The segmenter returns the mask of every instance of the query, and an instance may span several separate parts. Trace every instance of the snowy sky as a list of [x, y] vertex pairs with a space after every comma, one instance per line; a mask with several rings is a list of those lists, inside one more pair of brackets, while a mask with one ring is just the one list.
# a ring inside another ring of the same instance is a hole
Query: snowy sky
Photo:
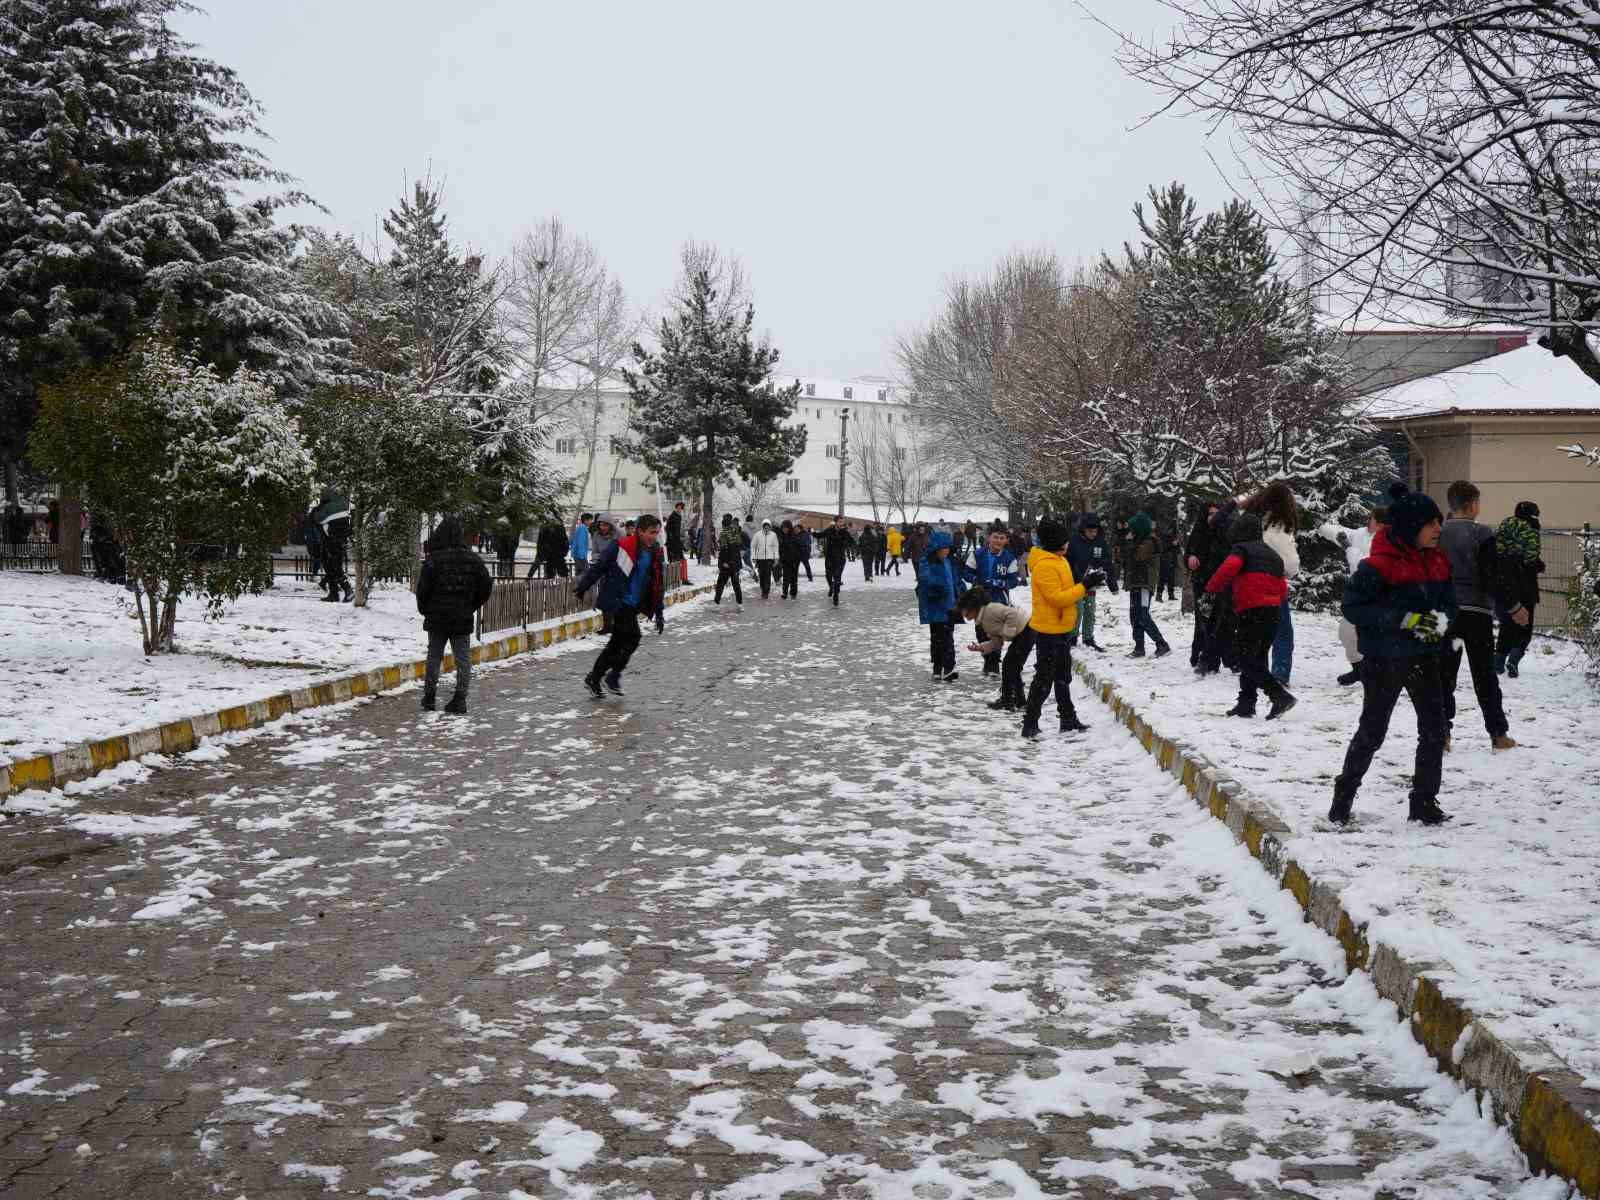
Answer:
[[[894, 337], [930, 317], [948, 273], [981, 269], [1013, 247], [1049, 245], [1071, 263], [1131, 236], [1130, 207], [1150, 183], [1182, 178], [1208, 207], [1229, 193], [1203, 149], [1203, 125], [1172, 119], [1131, 131], [1156, 98], [1112, 62], [1113, 37], [1067, 0], [1012, 0], [994, 8], [928, 0], [811, 0], [774, 5], [695, 0], [666, 4], [537, 0], [202, 0], [208, 14], [178, 17], [177, 26], [216, 59], [234, 67], [264, 106], [275, 160], [331, 211], [330, 224], [368, 233], [411, 175], [443, 177], [456, 234], [495, 255], [542, 217], [554, 214], [594, 242], [638, 305], [659, 308], [685, 238], [711, 241], [743, 258], [754, 284], [758, 325], [771, 331], [787, 372], [834, 377], [894, 372]], [[1157, 0], [1086, 0], [1092, 10], [1135, 33], [1168, 26]], [[1218, 161], [1232, 163], [1226, 143], [1215, 145]]]

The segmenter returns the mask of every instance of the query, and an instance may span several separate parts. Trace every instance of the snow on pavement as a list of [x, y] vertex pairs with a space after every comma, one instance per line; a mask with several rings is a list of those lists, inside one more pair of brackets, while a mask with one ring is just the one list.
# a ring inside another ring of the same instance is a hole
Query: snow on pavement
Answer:
[[[392, 696], [257, 733], [222, 756], [183, 763], [0, 830], [3, 839], [97, 812], [120, 839], [116, 849], [12, 878], [2, 917], [18, 942], [15, 971], [0, 982], [0, 1126], [84, 1114], [74, 1186], [122, 1196], [269, 1192], [295, 1183], [382, 1197], [651, 1195], [929, 1197], [1135, 1196], [1566, 1197], [1561, 1182], [1532, 1176], [1509, 1135], [1431, 1061], [1363, 975], [1345, 976], [1341, 952], [1096, 704], [1081, 708], [1093, 732], [1024, 747], [976, 678], [934, 686], [906, 589], [852, 587], [837, 611], [813, 588], [800, 601], [702, 611], [642, 646], [624, 700], [576, 703], [578, 663], [530, 658], [486, 677], [468, 718], [416, 714], [413, 697]], [[111, 820], [160, 813], [165, 826]]]

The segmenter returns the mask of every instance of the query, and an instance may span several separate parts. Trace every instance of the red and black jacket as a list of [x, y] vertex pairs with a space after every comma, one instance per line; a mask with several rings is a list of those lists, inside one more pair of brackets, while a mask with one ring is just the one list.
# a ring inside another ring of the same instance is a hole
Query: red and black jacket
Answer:
[[1279, 607], [1289, 594], [1282, 557], [1263, 541], [1258, 539], [1237, 543], [1205, 585], [1208, 593], [1219, 593], [1231, 585], [1234, 611], [1241, 614], [1252, 609]]

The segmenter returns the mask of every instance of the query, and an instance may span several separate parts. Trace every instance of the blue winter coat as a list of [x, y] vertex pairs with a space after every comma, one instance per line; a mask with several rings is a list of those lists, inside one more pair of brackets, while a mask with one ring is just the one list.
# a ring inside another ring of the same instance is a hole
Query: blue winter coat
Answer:
[[946, 623], [962, 623], [961, 614], [954, 609], [960, 593], [960, 576], [957, 564], [952, 556], [940, 561], [935, 557], [940, 548], [953, 546], [951, 535], [943, 531], [935, 531], [931, 537], [927, 554], [922, 563], [916, 587], [921, 624]]
[[979, 545], [966, 556], [959, 568], [960, 578], [971, 584], [980, 584], [986, 589], [993, 600], [1010, 605], [1010, 590], [1021, 582], [1016, 566], [1016, 557], [1009, 549], [1003, 548], [998, 555], [990, 552], [987, 545]]
[[[645, 552], [636, 534], [618, 539], [606, 547], [581, 575], [574, 586], [578, 594], [584, 594], [598, 581], [599, 588], [596, 606], [601, 612], [612, 613], [628, 605], [635, 575], [643, 570], [646, 576], [639, 580], [637, 610], [642, 616], [652, 617], [664, 612], [664, 546], [659, 544]], [[644, 566], [640, 566], [640, 559], [647, 559]]]
[[580, 565], [587, 564], [589, 558], [590, 542], [590, 531], [589, 526], [580, 522], [575, 526], [570, 541], [570, 551], [573, 561]]
[[1079, 528], [1069, 540], [1066, 550], [1066, 556], [1075, 580], [1081, 580], [1090, 570], [1100, 570], [1106, 574], [1107, 586], [1114, 592], [1118, 587], [1118, 577], [1112, 549], [1103, 526], [1096, 526], [1099, 530], [1098, 536], [1092, 540], [1084, 536], [1085, 520], [1095, 515], [1086, 513], [1079, 523]]

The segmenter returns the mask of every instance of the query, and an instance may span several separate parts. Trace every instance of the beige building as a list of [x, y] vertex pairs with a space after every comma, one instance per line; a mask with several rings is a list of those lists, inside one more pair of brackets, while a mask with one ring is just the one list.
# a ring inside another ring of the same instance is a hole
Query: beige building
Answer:
[[1429, 493], [1444, 508], [1446, 488], [1456, 479], [1468, 479], [1482, 488], [1484, 520], [1495, 522], [1510, 514], [1518, 500], [1538, 503], [1546, 529], [1572, 529], [1590, 523], [1600, 528], [1600, 472], [1560, 450], [1563, 445], [1600, 445], [1600, 387], [1569, 361], [1532, 344], [1375, 392], [1368, 411], [1380, 427], [1402, 437], [1410, 485]]

